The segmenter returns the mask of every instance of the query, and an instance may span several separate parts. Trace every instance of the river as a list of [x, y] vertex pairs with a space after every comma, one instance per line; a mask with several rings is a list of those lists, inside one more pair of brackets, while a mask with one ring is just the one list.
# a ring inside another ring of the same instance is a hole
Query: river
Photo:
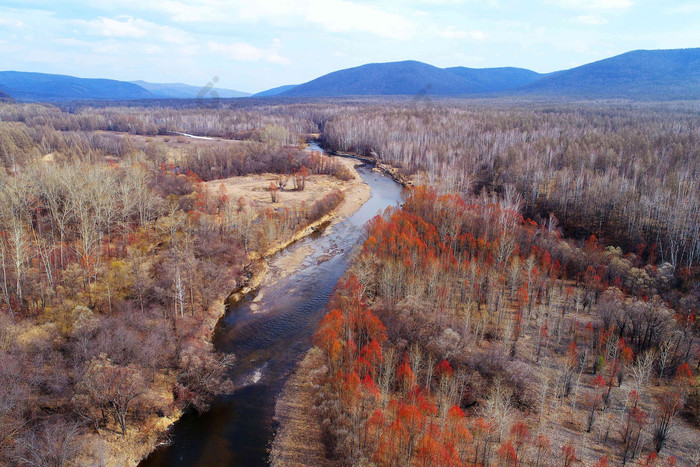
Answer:
[[[143, 467], [185, 465], [205, 466], [222, 465], [258, 466], [268, 465], [269, 452], [276, 429], [273, 419], [276, 399], [290, 374], [312, 344], [310, 340], [325, 309], [335, 285], [348, 267], [349, 255], [362, 237], [364, 224], [385, 208], [400, 202], [402, 188], [389, 177], [360, 166], [357, 171], [371, 189], [370, 199], [349, 218], [328, 228], [328, 232], [318, 233], [299, 241], [277, 254], [292, 255], [301, 247], [312, 251], [294, 272], [277, 280], [266, 280], [259, 289], [228, 309], [216, 328], [214, 342], [217, 351], [235, 354], [236, 360], [229, 374], [236, 388], [234, 392], [217, 398], [205, 414], [186, 413], [170, 430], [171, 445], [161, 447], [139, 464]], [[322, 150], [313, 143], [308, 148], [317, 151]]]

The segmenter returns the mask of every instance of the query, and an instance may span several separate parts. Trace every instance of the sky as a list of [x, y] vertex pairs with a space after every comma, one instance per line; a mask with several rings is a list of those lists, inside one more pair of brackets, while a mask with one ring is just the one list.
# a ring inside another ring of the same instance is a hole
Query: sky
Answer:
[[545, 72], [566, 69], [636, 49], [684, 48], [700, 46], [700, 1], [694, 0], [353, 0], [109, 0], [0, 0], [0, 69], [67, 74], [81, 77], [185, 83], [202, 87], [216, 78], [218, 87], [254, 92], [281, 85], [301, 83], [335, 70], [376, 62], [419, 60], [439, 67], [458, 66], [476, 67], [515, 66]]

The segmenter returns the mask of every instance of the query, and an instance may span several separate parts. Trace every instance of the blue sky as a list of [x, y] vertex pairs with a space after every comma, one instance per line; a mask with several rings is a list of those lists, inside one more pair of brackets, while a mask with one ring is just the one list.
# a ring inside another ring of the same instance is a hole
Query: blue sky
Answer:
[[368, 63], [414, 59], [442, 67], [459, 65], [473, 67], [518, 66], [544, 72], [572, 67], [635, 49], [700, 47], [700, 1], [683, 0], [538, 0], [534, 1], [500, 0], [259, 0], [237, 1], [205, 0], [66, 0], [62, 1], [0, 0], [0, 70], [31, 71], [154, 82], [182, 82], [202, 86], [217, 76], [221, 87], [253, 92], [280, 85], [300, 83], [335, 70]]

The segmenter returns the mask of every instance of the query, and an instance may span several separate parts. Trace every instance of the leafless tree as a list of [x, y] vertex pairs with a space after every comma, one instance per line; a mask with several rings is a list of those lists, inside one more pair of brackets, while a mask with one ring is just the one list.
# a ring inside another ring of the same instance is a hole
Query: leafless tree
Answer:
[[35, 467], [55, 467], [72, 465], [83, 447], [83, 442], [80, 438], [80, 429], [78, 424], [71, 422], [67, 422], [60, 417], [54, 416], [39, 424], [18, 440], [17, 446], [15, 451], [14, 460], [20, 464]]
[[132, 365], [128, 366], [120, 366], [114, 364], [103, 354], [91, 360], [82, 379], [78, 385], [78, 393], [75, 398], [76, 405], [82, 415], [91, 420], [96, 428], [103, 426], [106, 421], [107, 414], [111, 414], [115, 422], [121, 431], [122, 435], [126, 434], [127, 426], [127, 416], [134, 403], [145, 391], [145, 385], [140, 369]]

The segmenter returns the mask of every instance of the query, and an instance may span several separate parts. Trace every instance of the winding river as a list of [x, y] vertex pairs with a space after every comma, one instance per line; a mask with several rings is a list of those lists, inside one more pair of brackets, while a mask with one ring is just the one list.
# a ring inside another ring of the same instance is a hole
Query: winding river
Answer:
[[[364, 224], [382, 210], [400, 202], [402, 188], [389, 177], [359, 166], [358, 172], [371, 189], [370, 199], [348, 219], [291, 245], [270, 261], [298, 253], [301, 248], [311, 251], [295, 271], [276, 280], [274, 268], [258, 290], [227, 310], [225, 315], [218, 323], [214, 339], [216, 350], [234, 354], [237, 358], [229, 374], [236, 388], [233, 393], [217, 398], [208, 412], [200, 415], [186, 413], [170, 430], [171, 443], [158, 449], [139, 464], [143, 467], [180, 465], [195, 466], [231, 465], [249, 466], [268, 465], [269, 451], [276, 429], [273, 419], [276, 399], [297, 363], [311, 346], [310, 340], [328, 302], [334, 286], [348, 267], [349, 255], [362, 236]], [[313, 142], [308, 149], [322, 151]]]

